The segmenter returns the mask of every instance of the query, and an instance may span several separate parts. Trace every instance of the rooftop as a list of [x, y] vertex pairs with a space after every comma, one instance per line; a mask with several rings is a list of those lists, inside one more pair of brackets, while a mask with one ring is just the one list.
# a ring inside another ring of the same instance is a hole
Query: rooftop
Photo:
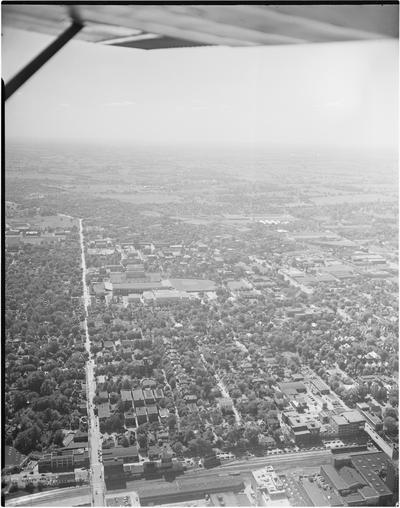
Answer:
[[137, 456], [138, 454], [138, 450], [136, 446], [131, 446], [127, 447], [116, 447], [108, 449], [103, 449], [102, 453], [105, 458], [110, 457], [122, 457]]
[[136, 400], [144, 400], [144, 398], [143, 391], [141, 389], [137, 389], [132, 391], [133, 399]]
[[170, 285], [175, 289], [182, 291], [192, 292], [215, 291], [217, 287], [214, 281], [210, 280], [202, 279], [169, 279]]
[[266, 489], [270, 493], [284, 492], [284, 486], [279, 478], [275, 472], [271, 472], [266, 469], [267, 468], [263, 468], [258, 470], [252, 471], [252, 475], [257, 483], [258, 487], [262, 489]]
[[339, 474], [335, 468], [331, 465], [330, 464], [326, 465], [322, 465], [321, 467], [321, 471], [323, 471], [330, 482], [333, 486], [335, 488], [338, 490], [343, 490], [348, 489], [348, 485], [345, 481]]
[[365, 421], [365, 419], [358, 411], [354, 410], [352, 411], [347, 411], [341, 414], [349, 423], [360, 423]]
[[343, 466], [339, 471], [340, 476], [346, 481], [350, 487], [359, 485], [360, 486], [367, 485], [367, 483], [363, 477], [353, 468], [348, 466]]
[[121, 397], [122, 401], [132, 401], [132, 394], [131, 390], [123, 390], [122, 388], [121, 393]]
[[119, 289], [120, 290], [141, 290], [162, 289], [163, 285], [159, 282], [113, 282], [112, 285], [113, 290]]
[[164, 482], [160, 484], [154, 484], [148, 485], [144, 484], [137, 488], [140, 500], [142, 505], [147, 504], [151, 500], [155, 498], [166, 500], [170, 496], [181, 494], [183, 498], [186, 494], [188, 497], [197, 493], [202, 496], [208, 492], [240, 491], [244, 488], [243, 480], [230, 477], [223, 477], [209, 478], [202, 480], [198, 477], [193, 479], [179, 479], [172, 483], [168, 483]]
[[312, 502], [314, 506], [322, 507], [323, 506], [330, 506], [329, 500], [326, 497], [323, 492], [315, 483], [311, 483], [307, 480], [303, 480], [302, 485], [308, 496]]

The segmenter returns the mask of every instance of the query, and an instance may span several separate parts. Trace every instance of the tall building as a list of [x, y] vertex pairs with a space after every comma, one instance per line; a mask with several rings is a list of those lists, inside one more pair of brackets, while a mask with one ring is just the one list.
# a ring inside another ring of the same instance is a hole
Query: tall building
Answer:
[[126, 483], [124, 471], [123, 466], [123, 458], [113, 457], [111, 456], [106, 458], [103, 457], [104, 473], [104, 478], [107, 490], [126, 489]]

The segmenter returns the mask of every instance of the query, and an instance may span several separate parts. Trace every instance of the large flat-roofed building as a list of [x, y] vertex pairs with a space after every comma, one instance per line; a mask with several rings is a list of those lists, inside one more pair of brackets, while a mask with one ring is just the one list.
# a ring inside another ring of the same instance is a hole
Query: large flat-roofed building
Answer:
[[126, 267], [126, 276], [127, 280], [130, 279], [142, 279], [146, 277], [144, 266], [143, 264], [128, 264]]
[[378, 254], [364, 253], [355, 253], [355, 254], [351, 256], [351, 261], [356, 264], [378, 264], [385, 265], [386, 263], [386, 259], [382, 256]]
[[354, 467], [358, 472], [366, 481], [368, 485], [374, 489], [378, 494], [380, 503], [386, 502], [392, 499], [393, 491], [384, 482], [379, 475], [385, 468], [385, 463], [387, 472], [389, 462], [394, 463], [382, 452], [375, 452], [363, 454], [351, 455], [351, 461]]
[[320, 472], [323, 477], [332, 487], [335, 491], [341, 495], [345, 494], [350, 492], [349, 486], [345, 480], [340, 476], [338, 472], [333, 465], [329, 464], [325, 465], [321, 465]]
[[139, 495], [141, 506], [156, 505], [170, 503], [184, 502], [195, 499], [204, 498], [205, 494], [210, 494], [224, 492], [241, 492], [244, 488], [244, 484], [241, 479], [226, 477], [222, 477], [202, 479], [200, 477], [193, 479], [179, 479], [172, 483], [152, 484], [150, 485], [145, 484], [136, 488]]
[[340, 438], [349, 438], [357, 435], [364, 430], [365, 426], [365, 419], [359, 411], [354, 410], [350, 411], [343, 412], [339, 415], [331, 415], [330, 422], [334, 430]]
[[126, 488], [126, 482], [124, 472], [123, 463], [123, 459], [119, 457], [108, 456], [106, 457], [103, 456], [104, 474], [104, 479], [107, 489], [107, 490], [124, 489]]
[[128, 463], [132, 463], [139, 462], [138, 450], [136, 446], [130, 446], [128, 447], [116, 447], [108, 449], [103, 448], [102, 453], [104, 459], [113, 458], [118, 458], [122, 459], [124, 464]]
[[283, 383], [278, 383], [278, 386], [281, 392], [282, 392], [289, 398], [300, 393], [306, 393], [307, 389], [304, 383], [302, 382], [281, 382]]
[[328, 385], [321, 380], [322, 379], [316, 378], [318, 379], [312, 379], [311, 382], [312, 387], [318, 392], [323, 395], [328, 394], [330, 393], [330, 389]]
[[46, 454], [38, 461], [38, 469], [39, 473], [45, 473], [49, 472], [54, 473], [69, 472], [73, 472], [75, 468], [89, 467], [89, 459], [88, 452], [75, 452], [72, 450], [65, 450]]
[[211, 292], [216, 291], [217, 287], [214, 281], [210, 280], [202, 279], [170, 279], [164, 282], [168, 282], [171, 287], [175, 289], [180, 291], [191, 292], [197, 292], [201, 293], [206, 292]]
[[349, 506], [363, 506], [367, 505], [378, 506], [386, 505], [393, 502], [394, 498], [394, 492], [383, 480], [386, 474], [390, 460], [383, 452], [368, 452], [366, 453], [352, 454], [340, 459], [335, 459], [334, 465], [325, 465], [321, 466], [321, 474], [337, 494], [341, 496], [345, 504]]
[[166, 288], [161, 282], [156, 282], [146, 281], [144, 282], [126, 282], [112, 283], [112, 291], [114, 296], [127, 296], [131, 294], [141, 294], [146, 291], [152, 291]]
[[174, 289], [160, 289], [158, 290], [154, 290], [153, 293], [154, 302], [158, 305], [163, 305], [172, 304], [181, 301], [182, 299], [189, 298], [188, 292]]
[[315, 482], [312, 483], [307, 480], [309, 479], [304, 479], [301, 481], [301, 485], [306, 493], [311, 502], [313, 506], [319, 507], [330, 506], [336, 506], [329, 503], [329, 499], [326, 497], [325, 492], [316, 485]]
[[254, 471], [252, 471], [251, 480], [252, 485], [255, 492], [257, 492], [258, 498], [263, 492], [268, 494], [271, 499], [278, 499], [286, 497], [286, 493], [285, 488], [282, 482], [276, 473], [268, 471], [265, 467]]
[[383, 423], [382, 419], [378, 416], [370, 412], [371, 411], [360, 410], [361, 414], [362, 414], [366, 421], [374, 430], [380, 432], [383, 428]]
[[320, 434], [321, 427], [320, 423], [309, 415], [304, 415], [292, 412], [288, 413], [284, 413], [283, 419], [287, 423], [290, 428], [291, 434], [295, 440], [296, 444], [308, 444], [313, 441], [317, 440]]

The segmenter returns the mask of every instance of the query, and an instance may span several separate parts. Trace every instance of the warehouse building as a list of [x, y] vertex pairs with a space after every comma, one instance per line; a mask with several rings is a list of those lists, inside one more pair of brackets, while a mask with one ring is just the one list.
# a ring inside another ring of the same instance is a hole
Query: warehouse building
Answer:
[[244, 488], [243, 480], [225, 477], [219, 477], [217, 478], [207, 478], [207, 480], [201, 480], [200, 478], [187, 480], [183, 479], [176, 480], [174, 483], [169, 483], [146, 485], [137, 488], [141, 505], [143, 506], [156, 505], [170, 503], [185, 502], [191, 500], [203, 498], [207, 494], [226, 492], [241, 492]]

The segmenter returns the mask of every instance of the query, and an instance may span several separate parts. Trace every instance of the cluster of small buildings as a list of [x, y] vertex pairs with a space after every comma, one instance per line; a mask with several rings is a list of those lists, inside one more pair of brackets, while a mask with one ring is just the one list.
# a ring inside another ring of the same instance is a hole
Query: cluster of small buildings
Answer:
[[167, 346], [166, 351], [166, 357], [170, 360], [174, 374], [176, 382], [176, 389], [178, 394], [186, 403], [190, 409], [196, 409], [197, 396], [191, 392], [189, 388], [195, 381], [193, 377], [189, 375], [181, 364], [179, 354], [176, 348], [172, 347], [169, 340], [167, 339], [163, 342], [165, 342]]
[[348, 410], [332, 398], [327, 397], [330, 393], [330, 388], [319, 378], [314, 376], [307, 380], [307, 387], [304, 381], [304, 376], [300, 374], [295, 374], [296, 380], [278, 383], [279, 390], [284, 394], [285, 401], [289, 403], [282, 413], [282, 420], [289, 430], [291, 439], [298, 445], [309, 445], [318, 441], [322, 438], [330, 438], [337, 437], [344, 440], [359, 439], [364, 435], [366, 419], [359, 410]]
[[131, 363], [135, 366], [135, 370], [143, 376], [145, 375], [148, 358], [143, 355], [143, 351], [135, 346], [135, 342], [140, 345], [140, 341], [145, 341], [141, 329], [130, 330], [133, 337], [131, 340], [126, 338], [118, 341], [109, 340], [93, 334], [92, 342], [101, 350], [96, 353], [96, 360], [98, 364], [105, 363], [119, 363], [115, 356], [119, 355], [123, 359]]
[[70, 235], [71, 229], [74, 225], [76, 220], [70, 217], [59, 214], [52, 216], [37, 216], [32, 219], [32, 223], [25, 222], [20, 220], [11, 219], [6, 223], [5, 240], [6, 248], [11, 250], [15, 249], [18, 250], [19, 246], [26, 244], [37, 245], [48, 245], [63, 241]]
[[[214, 281], [202, 279], [184, 279], [162, 278], [160, 272], [146, 271], [142, 259], [148, 257], [140, 254], [141, 258], [122, 258], [120, 265], [105, 265], [105, 274], [99, 269], [90, 269], [91, 287], [92, 294], [99, 298], [109, 295], [117, 303], [121, 298], [125, 305], [152, 304], [159, 306], [167, 306], [192, 297], [214, 294], [216, 287]], [[140, 253], [134, 249], [134, 254], [130, 253], [129, 256], [136, 256]]]
[[[157, 384], [154, 380], [143, 380], [142, 384], [143, 388], [131, 389], [121, 389], [120, 395], [124, 408], [124, 418], [126, 427], [135, 427], [147, 423], [160, 422], [159, 418], [165, 418], [169, 412], [159, 407], [159, 403], [164, 399], [164, 394], [162, 388], [156, 388]], [[109, 395], [107, 391], [99, 391], [99, 397], [101, 401], [97, 406], [98, 415], [100, 422], [108, 419], [111, 415], [111, 404], [109, 400]]]
[[47, 233], [36, 230], [28, 230], [24, 231], [16, 230], [8, 230], [5, 234], [5, 242], [6, 248], [18, 248], [21, 244], [41, 245], [45, 245], [54, 244], [61, 241], [65, 240], [70, 233], [70, 231], [61, 230], [51, 233]]

